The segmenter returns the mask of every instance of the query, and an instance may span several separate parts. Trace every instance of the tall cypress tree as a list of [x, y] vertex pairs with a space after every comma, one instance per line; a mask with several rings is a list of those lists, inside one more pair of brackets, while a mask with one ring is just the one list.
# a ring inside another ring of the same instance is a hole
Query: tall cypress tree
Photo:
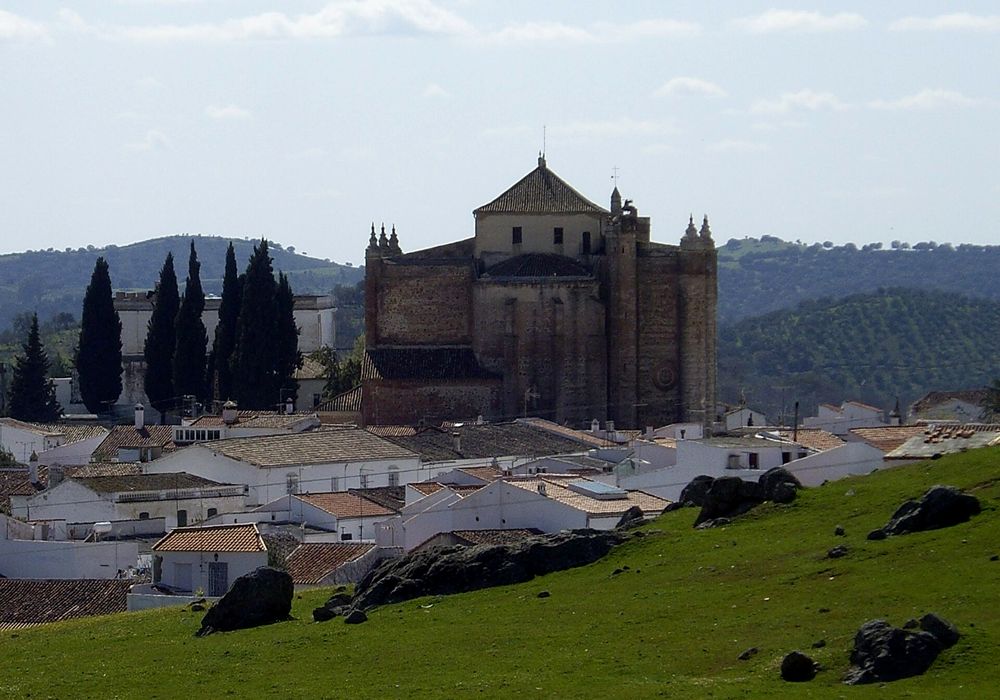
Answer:
[[202, 318], [205, 302], [204, 294], [200, 280], [200, 266], [193, 241], [191, 241], [188, 271], [184, 295], [181, 301], [175, 324], [176, 343], [173, 359], [173, 379], [175, 395], [192, 395], [203, 401], [208, 399], [205, 382], [206, 366], [207, 333]]
[[292, 397], [293, 401], [297, 398], [298, 385], [293, 376], [295, 372], [302, 364], [301, 354], [298, 350], [298, 338], [299, 330], [295, 323], [294, 312], [294, 296], [287, 276], [280, 272], [276, 295], [277, 319], [276, 337], [278, 346], [277, 351], [277, 372], [280, 378], [282, 398]]
[[174, 406], [177, 393], [174, 389], [173, 380], [173, 358], [176, 344], [175, 323], [179, 307], [178, 288], [172, 253], [168, 253], [160, 273], [159, 280], [156, 286], [152, 313], [148, 323], [144, 351], [146, 367], [144, 379], [144, 390], [152, 405], [161, 415], [161, 422], [165, 420], [165, 412]]
[[266, 239], [262, 239], [259, 245], [255, 246], [246, 271], [243, 284], [241, 306], [237, 327], [236, 345], [232, 360], [234, 394], [242, 409], [273, 409], [280, 401], [281, 378], [277, 372], [279, 343], [276, 336], [277, 322], [276, 285]]
[[49, 362], [40, 338], [37, 315], [34, 313], [26, 342], [22, 345], [23, 355], [16, 356], [11, 384], [9, 409], [11, 416], [19, 420], [35, 422], [51, 422], [59, 419], [62, 409], [55, 396], [55, 388], [48, 376]]
[[237, 330], [242, 294], [242, 278], [238, 274], [234, 245], [230, 242], [226, 254], [225, 269], [219, 313], [219, 323], [216, 327], [211, 358], [211, 362], [214, 372], [214, 393], [217, 398], [225, 401], [235, 396], [233, 384], [232, 363], [233, 354], [236, 343]]
[[110, 411], [122, 391], [121, 321], [113, 305], [112, 291], [108, 265], [102, 256], [97, 261], [84, 297], [79, 342], [75, 358], [81, 398], [91, 413], [104, 413]]

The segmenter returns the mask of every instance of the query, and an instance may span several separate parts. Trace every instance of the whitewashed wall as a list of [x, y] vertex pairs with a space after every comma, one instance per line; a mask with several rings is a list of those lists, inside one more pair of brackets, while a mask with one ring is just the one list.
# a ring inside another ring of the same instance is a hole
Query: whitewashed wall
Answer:
[[87, 543], [67, 541], [19, 540], [0, 540], [0, 574], [10, 578], [45, 579], [105, 579], [116, 578], [118, 571], [138, 566], [138, 545], [135, 541]]

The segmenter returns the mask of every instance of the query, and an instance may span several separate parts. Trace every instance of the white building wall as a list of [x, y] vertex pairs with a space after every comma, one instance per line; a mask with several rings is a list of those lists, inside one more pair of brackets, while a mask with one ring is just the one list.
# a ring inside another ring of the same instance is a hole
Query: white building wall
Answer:
[[32, 452], [40, 455], [45, 451], [60, 445], [61, 439], [54, 436], [47, 436], [8, 424], [6, 421], [0, 420], [0, 444], [17, 460], [26, 464]]
[[176, 564], [191, 564], [191, 592], [202, 590], [207, 593], [209, 589], [209, 562], [228, 562], [228, 583], [230, 587], [235, 579], [267, 564], [267, 551], [262, 552], [219, 552], [217, 560], [214, 552], [154, 552], [154, 555], [161, 557], [160, 572], [160, 582], [167, 586], [178, 587]]
[[88, 464], [91, 460], [92, 454], [106, 437], [106, 433], [92, 438], [58, 446], [38, 453], [40, 464], [45, 465], [78, 466]]
[[725, 414], [725, 423], [727, 432], [737, 431], [741, 428], [747, 427], [751, 417], [753, 426], [763, 426], [767, 424], [765, 415], [747, 408], [742, 408]]
[[863, 442], [849, 442], [837, 447], [790, 462], [784, 466], [799, 479], [804, 486], [819, 486], [825, 481], [832, 481], [852, 475], [866, 475], [884, 466], [883, 452]]
[[[600, 215], [584, 214], [524, 214], [520, 215], [496, 214], [480, 215], [476, 222], [475, 251], [478, 258], [495, 252], [507, 256], [518, 253], [555, 253], [572, 257], [580, 256], [584, 230], [590, 232], [591, 251], [596, 253], [601, 243], [602, 228]], [[522, 243], [516, 251], [512, 241], [512, 229], [516, 226], [522, 227]], [[563, 245], [557, 246], [553, 241], [553, 231], [555, 227], [563, 227]]]
[[70, 522], [92, 522], [123, 519], [118, 517], [114, 504], [106, 498], [72, 480], [66, 480], [52, 488], [23, 499], [11, 499], [11, 508], [13, 516], [26, 520], [48, 520], [61, 519]]
[[117, 577], [118, 572], [138, 565], [138, 545], [135, 541], [88, 543], [65, 541], [25, 540], [0, 540], [0, 574], [9, 578], [44, 579], [108, 579]]

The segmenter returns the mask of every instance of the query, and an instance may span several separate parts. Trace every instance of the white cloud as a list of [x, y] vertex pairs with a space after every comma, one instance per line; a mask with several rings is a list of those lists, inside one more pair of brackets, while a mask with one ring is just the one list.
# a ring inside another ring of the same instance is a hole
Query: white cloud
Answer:
[[427, 84], [422, 92], [422, 96], [426, 98], [448, 98], [452, 95], [440, 85], [432, 82]]
[[995, 32], [1000, 31], [1000, 15], [974, 15], [967, 13], [954, 13], [929, 17], [919, 17], [915, 16], [905, 17], [895, 21], [889, 25], [890, 31], [954, 31]]
[[654, 92], [654, 96], [693, 96], [724, 97], [728, 94], [722, 87], [714, 83], [694, 77], [675, 77], [668, 81]]
[[805, 122], [791, 119], [786, 119], [775, 122], [757, 122], [752, 124], [751, 129], [762, 132], [776, 132], [784, 130], [800, 129], [806, 126]]
[[558, 22], [532, 22], [510, 25], [489, 34], [485, 38], [492, 43], [526, 42], [611, 43], [650, 38], [676, 38], [696, 36], [701, 33], [701, 27], [696, 23], [670, 19], [649, 19], [623, 24], [599, 23], [586, 27]]
[[718, 153], [731, 153], [746, 154], [763, 152], [769, 150], [769, 146], [765, 143], [761, 142], [742, 140], [725, 140], [709, 144], [706, 148], [709, 152]]
[[0, 40], [43, 40], [48, 38], [48, 33], [43, 24], [25, 18], [7, 11], [0, 9]]
[[915, 94], [892, 100], [875, 100], [868, 104], [873, 108], [888, 110], [931, 110], [945, 108], [961, 108], [974, 106], [982, 103], [982, 100], [969, 97], [959, 92], [941, 89], [925, 89]]
[[828, 109], [837, 111], [847, 109], [848, 105], [842, 102], [834, 95], [828, 92], [816, 92], [806, 89], [793, 93], [785, 93], [773, 100], [757, 100], [750, 108], [750, 112], [754, 114], [783, 114], [798, 109], [802, 109], [814, 111]]
[[144, 152], [166, 149], [170, 148], [170, 142], [167, 136], [161, 131], [155, 129], [147, 130], [145, 135], [141, 141], [126, 144], [126, 148], [133, 151]]
[[103, 26], [98, 28], [100, 34], [106, 38], [130, 40], [140, 42], [181, 42], [185, 41], [226, 42], [257, 40], [322, 39], [354, 35], [396, 34], [401, 35], [427, 34], [448, 35], [470, 34], [474, 29], [464, 19], [429, 0], [337, 0], [310, 14], [291, 15], [276, 11], [272, 11], [216, 23], [117, 26]]
[[840, 13], [828, 15], [813, 11], [771, 9], [759, 15], [737, 19], [732, 22], [733, 26], [742, 31], [754, 34], [783, 33], [818, 33], [860, 29], [868, 25], [868, 21], [861, 15], [854, 13]]
[[162, 82], [151, 76], [143, 76], [135, 81], [135, 87], [145, 90], [155, 90], [163, 88], [165, 86]]
[[571, 138], [600, 138], [648, 135], [677, 134], [677, 128], [673, 123], [665, 121], [649, 120], [638, 120], [626, 117], [613, 120], [578, 121], [561, 126], [550, 127], [550, 133], [556, 137], [563, 136]]
[[239, 120], [251, 118], [251, 112], [234, 104], [224, 105], [225, 106], [214, 105], [208, 106], [205, 111], [206, 115], [210, 118], [216, 120]]

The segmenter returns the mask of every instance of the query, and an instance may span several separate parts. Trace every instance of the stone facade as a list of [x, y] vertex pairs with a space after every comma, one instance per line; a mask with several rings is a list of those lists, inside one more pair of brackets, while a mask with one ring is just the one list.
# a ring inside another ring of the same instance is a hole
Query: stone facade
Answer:
[[614, 420], [619, 428], [685, 422], [709, 423], [715, 394], [716, 332], [716, 253], [706, 217], [699, 231], [691, 220], [679, 246], [651, 242], [649, 221], [614, 189], [609, 210], [588, 201], [549, 170], [543, 157], [537, 168], [493, 201], [475, 210], [475, 237], [404, 255], [394, 228], [389, 236], [372, 228], [366, 258], [366, 356], [363, 378], [362, 413], [367, 424], [432, 422], [468, 418], [507, 419], [528, 414], [577, 427], [589, 426], [591, 419]]

